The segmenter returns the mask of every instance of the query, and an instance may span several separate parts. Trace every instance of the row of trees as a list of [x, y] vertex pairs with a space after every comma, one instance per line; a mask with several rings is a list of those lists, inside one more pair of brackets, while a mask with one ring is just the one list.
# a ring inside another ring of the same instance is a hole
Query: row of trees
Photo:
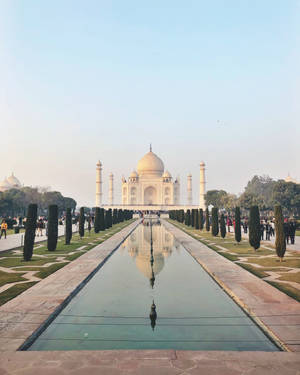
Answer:
[[228, 193], [223, 190], [211, 190], [207, 191], [205, 198], [207, 206], [212, 205], [221, 209], [224, 209], [228, 212], [234, 212], [236, 206], [238, 206], [245, 210], [249, 210], [253, 206], [258, 206], [261, 211], [273, 211], [273, 208], [277, 205], [281, 205], [284, 213], [287, 214], [292, 214], [296, 216], [300, 216], [300, 185], [292, 182], [286, 182], [283, 180], [276, 181], [268, 176], [254, 176], [251, 181], [249, 181], [243, 193], [239, 197], [233, 194]]
[[[223, 212], [219, 219], [219, 210], [217, 207], [213, 207], [211, 211], [211, 217], [207, 208], [204, 217], [202, 209], [194, 209], [185, 211], [183, 210], [174, 210], [169, 212], [169, 216], [170, 218], [186, 225], [194, 227], [196, 229], [203, 230], [205, 219], [205, 228], [208, 233], [211, 226], [211, 232], [213, 236], [218, 236], [219, 232], [222, 238], [225, 238], [226, 234], [226, 226]], [[283, 258], [286, 250], [286, 244], [284, 230], [284, 219], [281, 205], [277, 205], [274, 210], [275, 216], [275, 231], [276, 235], [275, 246], [277, 254], [281, 262]], [[249, 226], [249, 242], [255, 251], [259, 249], [261, 238], [261, 224], [259, 207], [257, 205], [250, 207]], [[240, 207], [235, 207], [235, 224], [234, 229], [236, 242], [240, 243], [242, 239], [241, 230], [241, 214]]]
[[65, 197], [59, 192], [55, 191], [47, 191], [47, 189], [26, 187], [19, 189], [11, 189], [4, 192], [0, 192], [0, 217], [6, 217], [25, 216], [27, 207], [30, 203], [34, 203], [37, 205], [38, 215], [42, 215], [46, 213], [49, 205], [57, 205], [59, 214], [60, 214], [64, 211], [69, 207], [74, 211], [76, 207], [76, 202], [73, 198]]
[[[105, 210], [102, 208], [96, 208], [94, 223], [94, 227], [95, 233], [105, 230], [120, 222], [131, 219], [133, 215], [133, 212], [128, 210], [123, 210], [113, 209]], [[38, 208], [37, 204], [29, 204], [27, 214], [23, 252], [23, 256], [25, 261], [31, 260], [33, 251], [36, 229]], [[59, 209], [57, 205], [50, 205], [48, 208], [48, 225], [47, 230], [48, 234], [47, 243], [47, 247], [48, 251], [55, 251], [57, 246], [58, 234], [58, 221]], [[72, 235], [72, 210], [69, 206], [66, 211], [65, 244], [68, 245], [71, 243]], [[85, 236], [85, 223], [86, 219], [84, 207], [81, 206], [79, 218], [79, 234], [81, 238]], [[90, 231], [92, 218], [88, 216], [88, 228]]]

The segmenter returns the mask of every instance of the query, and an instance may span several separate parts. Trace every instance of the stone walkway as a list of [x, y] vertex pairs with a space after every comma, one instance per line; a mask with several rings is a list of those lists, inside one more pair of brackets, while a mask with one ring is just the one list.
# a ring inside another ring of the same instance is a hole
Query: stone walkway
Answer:
[[38, 352], [18, 352], [14, 353], [8, 352], [0, 353], [0, 375], [7, 375], [134, 375], [251, 375], [300, 375], [300, 359], [298, 353], [275, 352], [246, 352], [202, 351], [147, 350], [132, 350], [108, 351], [80, 351]]

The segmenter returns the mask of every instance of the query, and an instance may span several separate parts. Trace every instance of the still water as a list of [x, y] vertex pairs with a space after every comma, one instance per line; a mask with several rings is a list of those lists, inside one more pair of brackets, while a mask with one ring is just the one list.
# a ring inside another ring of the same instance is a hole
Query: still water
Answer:
[[194, 259], [158, 221], [152, 220], [142, 223], [137, 228], [87, 284], [71, 301], [34, 343], [29, 350], [94, 350], [117, 349], [170, 349], [193, 350], [245, 350], [278, 351], [276, 347], [222, 289], [213, 280]]

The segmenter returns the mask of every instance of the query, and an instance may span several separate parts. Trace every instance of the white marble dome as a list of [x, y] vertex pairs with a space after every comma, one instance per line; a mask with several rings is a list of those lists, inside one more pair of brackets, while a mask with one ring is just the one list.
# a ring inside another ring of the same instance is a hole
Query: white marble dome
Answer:
[[165, 171], [163, 175], [164, 178], [171, 178], [172, 177], [169, 171]]
[[130, 174], [131, 179], [132, 178], [138, 177], [138, 175], [136, 171], [135, 170], [131, 172], [133, 173]]
[[162, 161], [156, 154], [151, 151], [150, 151], [142, 157], [138, 163], [137, 167], [138, 175], [141, 176], [162, 176], [162, 175], [164, 171], [164, 165]]

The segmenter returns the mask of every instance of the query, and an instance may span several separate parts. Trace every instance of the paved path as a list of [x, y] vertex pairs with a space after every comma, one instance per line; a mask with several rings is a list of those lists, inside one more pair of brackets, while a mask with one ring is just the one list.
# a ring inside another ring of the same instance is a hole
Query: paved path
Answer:
[[162, 221], [164, 225], [196, 260], [241, 307], [248, 312], [252, 319], [280, 345], [292, 351], [300, 351], [300, 304], [298, 302], [242, 268], [209, 248], [204, 244], [193, 238], [178, 228], [163, 219]]
[[0, 353], [0, 374], [11, 375], [117, 375], [236, 375], [300, 375], [300, 359], [298, 353], [274, 352], [259, 352], [201, 351], [147, 350], [109, 350], [105, 351], [87, 351], [21, 352], [6, 352]]
[[[18, 234], [12, 234], [6, 237], [6, 240], [3, 236], [0, 240], [0, 252], [16, 248], [24, 245], [24, 234], [26, 233], [20, 233]], [[59, 225], [58, 228], [58, 233], [59, 237], [64, 235], [65, 227], [64, 225]], [[43, 235], [44, 236], [36, 236], [35, 239], [35, 243], [36, 243], [47, 240], [47, 236]], [[76, 225], [73, 225], [73, 233], [77, 231], [78, 230]], [[43, 232], [45, 235], [45, 230], [43, 230]]]

